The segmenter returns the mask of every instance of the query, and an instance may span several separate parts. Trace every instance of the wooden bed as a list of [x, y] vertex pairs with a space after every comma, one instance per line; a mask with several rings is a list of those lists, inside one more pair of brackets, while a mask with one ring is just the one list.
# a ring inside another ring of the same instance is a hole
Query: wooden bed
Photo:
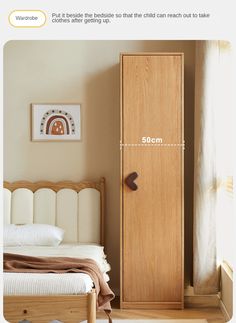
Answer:
[[[99, 226], [95, 234], [94, 241], [88, 241], [99, 243], [104, 246], [104, 212], [105, 190], [105, 179], [101, 178], [99, 182], [91, 182], [85, 181], [77, 183], [69, 181], [63, 181], [55, 183], [46, 181], [42, 181], [34, 183], [26, 181], [21, 181], [10, 183], [4, 181], [4, 223], [16, 223], [19, 221], [22, 223], [35, 223], [34, 216], [38, 217], [36, 223], [46, 223], [41, 221], [45, 218], [45, 205], [50, 204], [51, 199], [56, 201], [58, 192], [64, 198], [69, 200], [71, 212], [75, 212], [71, 216], [71, 225], [76, 221], [80, 221], [74, 217], [79, 217], [70, 204], [76, 204], [76, 198], [80, 199], [80, 205], [86, 208], [86, 203], [90, 203], [94, 197], [96, 206]], [[58, 320], [67, 323], [73, 323], [85, 320], [89, 323], [96, 323], [96, 294], [94, 289], [90, 293], [79, 295], [63, 295], [23, 296], [19, 295], [15, 296], [4, 296], [4, 316], [6, 320], [12, 323], [17, 323], [24, 320], [34, 323], [47, 323], [53, 320]], [[37, 206], [33, 205], [24, 215], [24, 218], [16, 213], [24, 207], [25, 199], [30, 199], [35, 205], [37, 200]], [[51, 225], [52, 222], [53, 210], [49, 207], [46, 211]], [[68, 227], [68, 223], [61, 219], [61, 215], [57, 213], [58, 219], [55, 218], [54, 221], [61, 223]], [[76, 236], [78, 230], [70, 233], [70, 239], [76, 240], [80, 243], [78, 236]], [[35, 211], [43, 202], [44, 214], [40, 215], [40, 211]], [[83, 217], [90, 216], [94, 211], [93, 206], [89, 212], [83, 212]], [[91, 240], [91, 236], [95, 233], [92, 231], [88, 233], [88, 239]], [[17, 208], [12, 205], [12, 198], [17, 205]], [[82, 242], [86, 242], [86, 237], [82, 236]], [[81, 222], [86, 223], [86, 219], [82, 219]], [[72, 194], [74, 190], [78, 194]], [[15, 196], [22, 194], [20, 198]], [[61, 206], [64, 207], [64, 201]], [[71, 201], [71, 196], [74, 196]]]

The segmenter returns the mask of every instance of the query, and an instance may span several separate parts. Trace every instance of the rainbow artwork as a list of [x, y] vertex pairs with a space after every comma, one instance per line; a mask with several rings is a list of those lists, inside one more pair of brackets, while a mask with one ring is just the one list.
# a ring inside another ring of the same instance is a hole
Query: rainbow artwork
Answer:
[[80, 105], [48, 105], [32, 104], [32, 140], [50, 140], [54, 141], [59, 140], [80, 140], [81, 134]]

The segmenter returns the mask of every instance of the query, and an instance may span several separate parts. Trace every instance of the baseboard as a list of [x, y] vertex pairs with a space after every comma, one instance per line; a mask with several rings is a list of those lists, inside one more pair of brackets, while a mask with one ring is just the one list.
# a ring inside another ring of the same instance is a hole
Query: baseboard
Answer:
[[221, 263], [221, 294], [220, 307], [222, 312], [224, 316], [227, 321], [232, 317], [233, 313], [233, 270], [228, 266], [226, 262]]
[[124, 309], [136, 309], [151, 310], [174, 309], [183, 309], [183, 303], [181, 302], [126, 302], [122, 301], [120, 304], [121, 308]]
[[225, 322], [227, 322], [231, 320], [231, 318], [223, 302], [222, 301], [221, 299], [220, 301], [220, 308], [225, 320]]
[[[218, 295], [203, 295], [205, 296], [199, 295], [194, 295], [193, 293], [193, 289], [192, 287], [188, 287], [185, 291], [184, 302], [184, 307], [189, 308], [205, 308], [210, 307], [215, 308], [220, 307], [220, 299]], [[118, 296], [118, 299], [120, 295], [119, 291], [119, 288], [113, 288], [113, 290], [117, 298]]]
[[200, 295], [193, 295], [189, 296], [185, 296], [184, 299], [185, 308], [210, 308], [208, 307], [215, 308], [219, 308], [220, 304], [220, 299], [218, 295], [208, 295], [204, 296]]
[[211, 295], [196, 295], [192, 286], [186, 286], [184, 294], [186, 295], [184, 296], [185, 306], [187, 308], [207, 308], [205, 307], [219, 308], [219, 303], [220, 299], [218, 295], [219, 294]]

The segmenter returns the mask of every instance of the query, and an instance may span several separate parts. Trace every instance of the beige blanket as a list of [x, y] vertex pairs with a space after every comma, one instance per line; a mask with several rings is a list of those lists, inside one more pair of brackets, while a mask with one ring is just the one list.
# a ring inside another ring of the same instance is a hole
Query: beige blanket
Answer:
[[89, 275], [93, 281], [95, 286], [97, 297], [97, 308], [111, 311], [110, 301], [114, 298], [114, 294], [105, 281], [103, 275], [95, 261], [91, 259], [80, 259], [68, 257], [35, 257], [8, 253], [4, 253], [4, 272], [19, 273], [81, 273], [85, 273]]

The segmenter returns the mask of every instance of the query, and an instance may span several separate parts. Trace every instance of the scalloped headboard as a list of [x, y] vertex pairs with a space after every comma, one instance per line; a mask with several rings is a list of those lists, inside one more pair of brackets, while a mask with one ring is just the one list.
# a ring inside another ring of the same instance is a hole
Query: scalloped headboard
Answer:
[[11, 183], [4, 181], [4, 223], [9, 224], [42, 223], [47, 224], [56, 225], [65, 230], [64, 242], [69, 242], [92, 243], [104, 244], [104, 211], [105, 179], [101, 178], [99, 182], [80, 182], [78, 183], [66, 181], [56, 183], [44, 181], [33, 183], [26, 181], [19, 181]]

